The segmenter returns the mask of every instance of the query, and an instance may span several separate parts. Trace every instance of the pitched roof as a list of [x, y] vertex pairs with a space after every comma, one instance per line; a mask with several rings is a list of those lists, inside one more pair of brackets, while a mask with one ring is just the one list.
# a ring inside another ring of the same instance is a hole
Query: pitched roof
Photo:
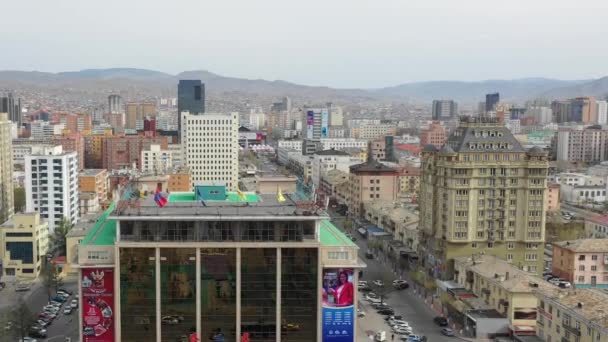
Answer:
[[395, 169], [385, 165], [385, 164], [379, 162], [374, 160], [359, 164], [353, 165], [349, 168], [351, 172], [385, 172], [396, 171]]
[[450, 135], [446, 143], [456, 152], [525, 152], [525, 150], [513, 135], [509, 129], [500, 123], [461, 123]]

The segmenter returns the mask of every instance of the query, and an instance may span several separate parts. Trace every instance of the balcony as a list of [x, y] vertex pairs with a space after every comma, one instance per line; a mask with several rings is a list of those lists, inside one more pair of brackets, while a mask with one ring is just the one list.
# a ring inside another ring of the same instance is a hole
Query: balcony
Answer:
[[563, 321], [562, 324], [562, 326], [563, 328], [576, 336], [581, 336], [581, 331], [575, 327], [570, 326], [570, 325]]

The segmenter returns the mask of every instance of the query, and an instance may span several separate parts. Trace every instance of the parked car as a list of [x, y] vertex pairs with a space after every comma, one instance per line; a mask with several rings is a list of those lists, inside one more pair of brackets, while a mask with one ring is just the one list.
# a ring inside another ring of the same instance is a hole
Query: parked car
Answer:
[[400, 320], [394, 319], [396, 320], [391, 320], [389, 319], [388, 323], [391, 327], [396, 325], [409, 326], [409, 323], [406, 321]]
[[379, 287], [383, 287], [384, 285], [383, 281], [381, 280], [375, 280], [374, 279], [373, 284]]
[[392, 309], [381, 309], [383, 310], [378, 310], [377, 312], [382, 315], [394, 315], [394, 310]]
[[60, 288], [57, 290], [71, 295], [73, 294], [73, 292], [64, 288]]
[[433, 319], [436, 324], [442, 327], [448, 326], [448, 322], [447, 318], [440, 316], [438, 316]]
[[30, 290], [30, 286], [25, 284], [18, 284], [15, 289], [16, 292], [23, 292], [28, 291]]
[[78, 307], [78, 301], [75, 299], [71, 301], [70, 306], [73, 310], [74, 309]]
[[407, 281], [403, 280], [396, 280], [394, 281], [393, 282], [393, 287], [398, 290], [401, 290], [409, 288], [409, 284]]
[[64, 309], [63, 314], [66, 315], [70, 315], [72, 312], [72, 308], [68, 306]]
[[442, 332], [440, 333], [446, 336], [454, 336], [454, 333], [452, 329], [444, 327], [445, 328], [442, 328], [440, 332]]
[[571, 283], [567, 281], [561, 281], [556, 285], [559, 286], [561, 288], [569, 288], [571, 287]]
[[47, 336], [47, 330], [42, 328], [40, 329], [36, 329], [33, 327], [28, 331], [28, 335], [31, 337], [38, 338], [46, 338]]
[[372, 252], [371, 251], [367, 251], [365, 254], [365, 257], [368, 259], [373, 259], [374, 257]]
[[400, 315], [390, 315], [392, 316], [388, 316], [383, 319], [388, 322], [388, 321], [392, 319], [393, 320], [398, 320], [402, 319], [402, 316]]
[[53, 296], [52, 300], [55, 301], [62, 303], [66, 301], [67, 300], [63, 297], [58, 295], [54, 297]]
[[366, 313], [360, 309], [357, 309], [357, 316], [360, 317], [365, 317], [366, 315]]

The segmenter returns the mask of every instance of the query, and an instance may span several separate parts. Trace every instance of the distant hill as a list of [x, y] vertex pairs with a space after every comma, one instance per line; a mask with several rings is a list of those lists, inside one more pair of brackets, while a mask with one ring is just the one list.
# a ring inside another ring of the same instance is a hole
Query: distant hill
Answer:
[[434, 99], [451, 98], [463, 103], [475, 103], [483, 100], [486, 93], [499, 92], [502, 100], [521, 101], [538, 97], [544, 97], [548, 99], [588, 95], [602, 98], [608, 94], [608, 77], [592, 80], [581, 80], [569, 81], [540, 78], [529, 78], [510, 80], [490, 80], [475, 82], [449, 81], [415, 82], [377, 89], [339, 89], [327, 87], [301, 85], [281, 80], [245, 79], [241, 78], [221, 76], [205, 70], [197, 70], [187, 71], [174, 75], [152, 70], [132, 68], [111, 68], [109, 69], [88, 69], [77, 71], [54, 73], [31, 71], [0, 71], [0, 88], [7, 85], [22, 84], [34, 84], [39, 87], [50, 87], [54, 88], [67, 87], [75, 89], [80, 88], [91, 90], [98, 86], [108, 89], [140, 88], [152, 95], [160, 94], [164, 96], [175, 93], [179, 79], [200, 79], [206, 84], [207, 92], [219, 94], [224, 93], [260, 95], [270, 97], [290, 96], [316, 100], [320, 103], [327, 100], [378, 100], [382, 99], [393, 100], [408, 100], [427, 103]]

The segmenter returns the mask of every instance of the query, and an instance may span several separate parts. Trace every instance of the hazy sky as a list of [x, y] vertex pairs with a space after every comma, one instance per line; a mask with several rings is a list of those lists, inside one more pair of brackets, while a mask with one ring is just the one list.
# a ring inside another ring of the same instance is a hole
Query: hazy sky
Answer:
[[590, 78], [608, 75], [608, 1], [604, 0], [268, 0], [102, 0], [4, 0], [0, 22], [0, 69], [63, 71], [88, 68], [125, 67], [147, 68], [171, 73], [202, 68], [222, 75], [248, 78], [281, 79], [304, 84], [343, 87], [382, 87], [411, 81], [503, 79], [526, 77], [544, 77], [568, 79]]

